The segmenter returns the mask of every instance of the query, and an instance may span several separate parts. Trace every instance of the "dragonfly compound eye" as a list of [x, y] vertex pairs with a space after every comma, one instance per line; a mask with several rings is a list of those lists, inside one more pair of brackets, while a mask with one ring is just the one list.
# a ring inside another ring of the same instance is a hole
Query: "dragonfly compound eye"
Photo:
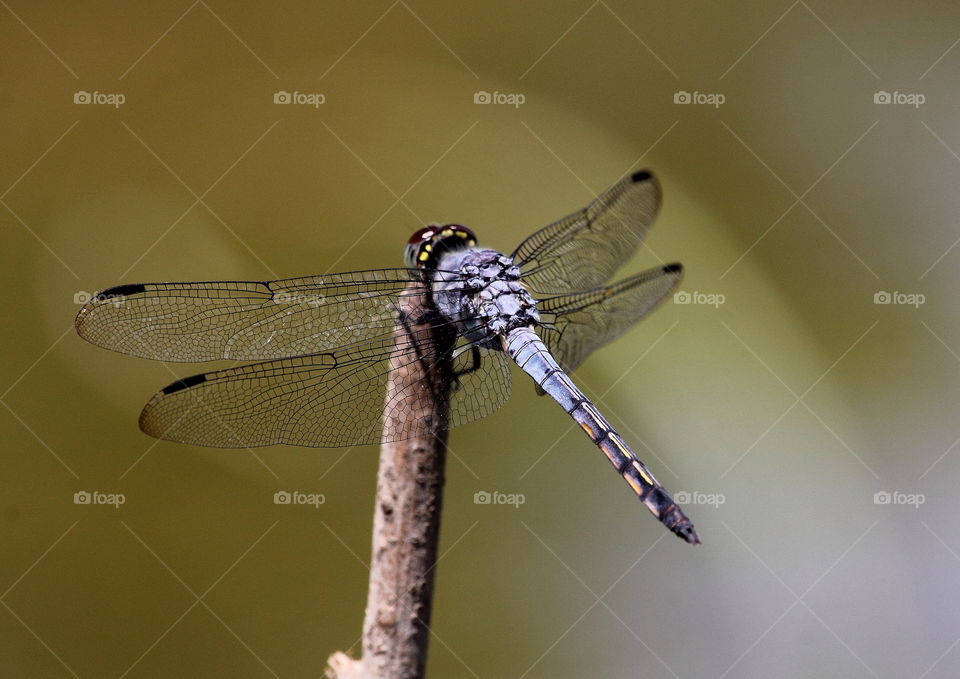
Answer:
[[464, 226], [455, 224], [431, 225], [419, 230], [412, 235], [405, 248], [404, 257], [405, 264], [409, 267], [423, 269], [436, 267], [442, 255], [451, 251], [475, 246], [477, 242], [472, 230]]

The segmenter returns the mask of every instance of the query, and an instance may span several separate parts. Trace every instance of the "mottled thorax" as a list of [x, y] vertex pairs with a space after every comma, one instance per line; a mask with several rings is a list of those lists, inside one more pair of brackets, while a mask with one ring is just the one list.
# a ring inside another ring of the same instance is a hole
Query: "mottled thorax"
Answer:
[[479, 345], [494, 348], [502, 348], [501, 338], [512, 329], [538, 324], [539, 318], [535, 301], [521, 283], [519, 270], [510, 257], [491, 249], [470, 248], [443, 255], [434, 274], [433, 292], [435, 304], [440, 312], [456, 324], [460, 332], [469, 340]]

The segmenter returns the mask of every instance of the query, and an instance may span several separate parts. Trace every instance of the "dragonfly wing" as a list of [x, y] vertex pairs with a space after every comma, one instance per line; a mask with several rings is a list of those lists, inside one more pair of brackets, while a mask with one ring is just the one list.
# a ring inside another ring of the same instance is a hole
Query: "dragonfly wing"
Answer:
[[543, 340], [558, 363], [568, 372], [575, 370], [593, 351], [619, 336], [654, 309], [675, 289], [682, 277], [682, 266], [677, 263], [651, 269], [608, 286], [579, 293], [558, 296], [540, 300], [537, 305], [544, 324], [540, 329]]
[[511, 256], [523, 272], [523, 280], [538, 293], [555, 294], [593, 289], [606, 283], [615, 271], [633, 255], [653, 221], [661, 203], [661, 190], [654, 176], [649, 171], [640, 171], [623, 179], [598, 197], [585, 208], [539, 230], [522, 242]]
[[[383, 417], [395, 421], [391, 430], [404, 431], [411, 437], [429, 431], [425, 422], [408, 422], [418, 400], [428, 395], [429, 384], [415, 380], [394, 389], [386, 403], [387, 383], [391, 365], [396, 369], [426, 358], [415, 350], [422, 340], [397, 342], [389, 337], [312, 355], [268, 361], [189, 377], [169, 385], [150, 400], [140, 416], [140, 429], [153, 436], [192, 445], [247, 448], [276, 444], [318, 447], [336, 447], [379, 443], [397, 439], [383, 436]], [[458, 378], [445, 427], [451, 427], [483, 417], [499, 408], [509, 394], [509, 371], [501, 352], [481, 351], [476, 366], [472, 349], [465, 345], [454, 348], [454, 371], [471, 370]]]
[[453, 368], [455, 377], [454, 386], [450, 404], [450, 426], [457, 426], [480, 419], [497, 411], [510, 396], [512, 385], [509, 359], [503, 351], [476, 347], [462, 340], [462, 343], [454, 352]]
[[415, 276], [409, 269], [385, 269], [286, 279], [266, 282], [233, 282], [150, 283], [119, 286], [103, 291], [82, 308], [75, 322], [78, 333], [93, 344], [129, 355], [165, 361], [188, 362], [230, 359], [245, 361], [281, 358], [317, 353], [392, 333], [396, 300]]

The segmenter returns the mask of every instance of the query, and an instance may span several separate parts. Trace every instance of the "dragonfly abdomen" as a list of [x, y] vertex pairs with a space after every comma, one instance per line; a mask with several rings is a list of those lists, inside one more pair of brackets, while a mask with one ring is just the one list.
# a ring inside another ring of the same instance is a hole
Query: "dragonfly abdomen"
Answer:
[[510, 332], [505, 339], [505, 349], [519, 367], [532, 377], [541, 389], [552, 397], [577, 423], [604, 454], [645, 506], [670, 530], [689, 543], [696, 544], [700, 542], [692, 523], [672, 499], [668, 493], [597, 409], [556, 362], [537, 334], [531, 328], [519, 328]]

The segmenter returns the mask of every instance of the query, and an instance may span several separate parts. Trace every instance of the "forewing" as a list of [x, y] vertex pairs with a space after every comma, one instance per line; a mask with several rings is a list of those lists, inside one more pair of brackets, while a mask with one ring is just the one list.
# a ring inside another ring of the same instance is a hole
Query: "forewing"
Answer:
[[399, 294], [410, 284], [413, 275], [409, 269], [383, 269], [287, 279], [267, 282], [230, 282], [152, 283], [119, 286], [103, 291], [82, 308], [75, 322], [78, 333], [93, 344], [130, 355], [165, 361], [184, 362], [231, 359], [244, 361], [291, 357], [321, 352], [391, 333], [393, 326], [393, 311]]
[[661, 202], [661, 192], [658, 182], [650, 172], [641, 171], [623, 179], [598, 197], [585, 208], [539, 230], [522, 242], [512, 255], [516, 264], [522, 268], [524, 281], [536, 292], [542, 294], [558, 294], [592, 289], [603, 285], [621, 265], [631, 257], [641, 242], [655, 217]]
[[[385, 404], [388, 374], [392, 363], [395, 369], [424, 358], [416, 353], [413, 339], [395, 344], [392, 336], [329, 352], [265, 362], [198, 375], [173, 383], [154, 396], [139, 417], [141, 429], [152, 436], [194, 445], [248, 448], [276, 444], [318, 447], [335, 447], [381, 443], [399, 438], [383, 437], [383, 417], [394, 419], [391, 431], [407, 431], [407, 438], [429, 431], [424, 422], [407, 422], [417, 400], [427, 395], [428, 384], [418, 381], [400, 386]], [[458, 379], [445, 426], [452, 427], [483, 417], [499, 408], [509, 394], [510, 374], [501, 352], [482, 352], [480, 364], [473, 367], [472, 351], [459, 346], [454, 352], [454, 369], [477, 368]]]
[[547, 298], [537, 302], [544, 324], [540, 329], [540, 334], [556, 360], [567, 371], [573, 371], [595, 350], [619, 336], [659, 305], [676, 287], [682, 277], [682, 265], [671, 264], [643, 272], [608, 286], [580, 293]]

